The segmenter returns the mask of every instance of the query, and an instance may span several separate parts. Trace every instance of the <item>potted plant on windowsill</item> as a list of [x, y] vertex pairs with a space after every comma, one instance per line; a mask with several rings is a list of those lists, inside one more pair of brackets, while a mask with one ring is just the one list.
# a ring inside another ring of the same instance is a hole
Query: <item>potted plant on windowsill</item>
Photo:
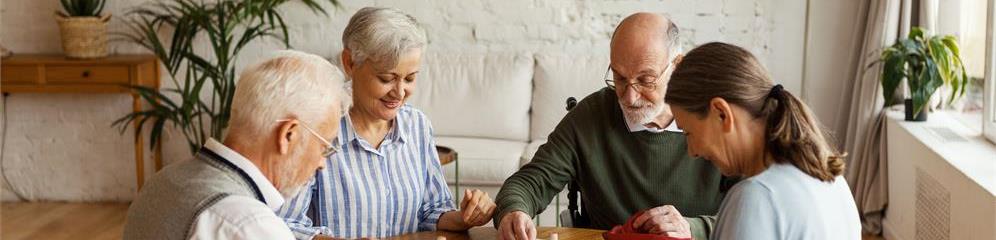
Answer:
[[102, 13], [106, 0], [60, 0], [61, 4], [63, 8], [64, 12], [56, 11], [56, 20], [59, 26], [64, 53], [67, 57], [74, 58], [97, 58], [107, 56], [107, 23], [110, 19], [110, 15], [102, 15]]
[[908, 95], [904, 102], [906, 121], [926, 121], [930, 98], [941, 86], [947, 86], [951, 93], [945, 104], [951, 104], [964, 94], [969, 79], [960, 56], [957, 40], [952, 35], [926, 37], [921, 28], [913, 27], [906, 39], [899, 39], [891, 46], [884, 49], [879, 61], [884, 64], [881, 79], [885, 101], [885, 106], [890, 106], [896, 103], [895, 95], [903, 79], [905, 79], [909, 90]]

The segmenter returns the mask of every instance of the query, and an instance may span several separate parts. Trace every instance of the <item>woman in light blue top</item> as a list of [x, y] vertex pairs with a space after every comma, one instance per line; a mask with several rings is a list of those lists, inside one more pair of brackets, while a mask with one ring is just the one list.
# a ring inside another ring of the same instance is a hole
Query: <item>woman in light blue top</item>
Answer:
[[725, 175], [745, 177], [728, 192], [717, 215], [717, 225], [710, 239], [860, 239], [860, 222], [857, 209], [846, 181], [841, 175], [844, 168], [843, 156], [829, 144], [814, 116], [805, 104], [780, 86], [774, 84], [765, 70], [749, 51], [736, 46], [722, 43], [708, 43], [692, 50], [680, 60], [669, 82], [665, 100], [671, 107], [678, 125], [687, 136], [689, 154], [710, 161]]
[[352, 16], [343, 33], [343, 51], [341, 55], [343, 68], [351, 83], [354, 105], [342, 119], [336, 145], [342, 149], [327, 159], [326, 167], [318, 172], [313, 183], [278, 211], [298, 239], [312, 239], [319, 235], [340, 238], [382, 238], [419, 231], [447, 230], [458, 231], [485, 224], [490, 221], [495, 205], [487, 193], [477, 190], [466, 190], [458, 208], [443, 177], [429, 119], [420, 111], [405, 103], [413, 94], [426, 40], [425, 34], [414, 18], [396, 9], [367, 7], [360, 10]]

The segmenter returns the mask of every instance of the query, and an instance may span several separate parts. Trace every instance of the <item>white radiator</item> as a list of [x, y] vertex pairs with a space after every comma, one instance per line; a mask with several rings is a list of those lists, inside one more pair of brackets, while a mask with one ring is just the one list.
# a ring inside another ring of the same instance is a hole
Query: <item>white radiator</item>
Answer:
[[887, 140], [888, 196], [889, 201], [883, 223], [885, 238], [892, 240], [914, 240], [927, 239], [934, 240], [961, 239], [996, 240], [996, 146], [983, 139], [975, 132], [942, 113], [933, 112], [928, 122], [905, 122], [899, 114], [890, 113], [886, 131]]

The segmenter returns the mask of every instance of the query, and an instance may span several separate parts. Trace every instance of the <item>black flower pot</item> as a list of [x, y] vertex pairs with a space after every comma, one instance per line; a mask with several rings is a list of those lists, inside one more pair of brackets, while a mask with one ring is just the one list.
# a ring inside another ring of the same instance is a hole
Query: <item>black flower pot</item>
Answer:
[[913, 103], [912, 99], [905, 99], [904, 103], [905, 109], [905, 120], [908, 121], [918, 122], [922, 122], [927, 120], [927, 106], [924, 106], [924, 109], [919, 112], [920, 113], [915, 116], [913, 116]]

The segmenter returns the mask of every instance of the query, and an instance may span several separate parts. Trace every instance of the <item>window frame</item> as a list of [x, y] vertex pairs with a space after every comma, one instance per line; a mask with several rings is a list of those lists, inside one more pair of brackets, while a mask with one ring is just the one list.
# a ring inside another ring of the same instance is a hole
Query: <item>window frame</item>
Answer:
[[983, 97], [983, 135], [991, 142], [996, 143], [996, 48], [996, 38], [994, 30], [994, 26], [996, 26], [996, 17], [994, 17], [996, 0], [990, 0], [987, 7], [986, 45], [986, 52], [985, 75]]

